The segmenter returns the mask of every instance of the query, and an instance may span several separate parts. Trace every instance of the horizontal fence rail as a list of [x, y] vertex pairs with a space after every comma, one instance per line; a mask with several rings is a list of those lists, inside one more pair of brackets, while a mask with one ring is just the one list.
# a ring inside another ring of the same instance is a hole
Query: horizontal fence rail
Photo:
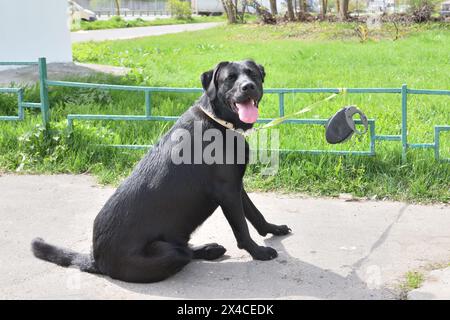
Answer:
[[0, 66], [24, 66], [37, 65], [40, 63], [38, 62], [27, 62], [13, 61], [7, 62], [9, 61], [4, 62], [0, 61]]
[[[120, 85], [47, 80], [46, 58], [39, 58], [38, 62], [0, 62], [0, 65], [37, 65], [39, 69], [40, 95], [41, 103], [23, 102], [23, 88], [0, 88], [0, 93], [14, 93], [18, 95], [18, 116], [0, 116], [0, 120], [23, 120], [23, 108], [37, 108], [41, 110], [43, 124], [46, 125], [50, 122], [48, 91], [49, 87], [61, 87], [106, 90], [114, 90], [143, 92], [145, 99], [145, 109], [143, 115], [113, 115], [91, 114], [67, 114], [68, 129], [73, 131], [74, 121], [96, 121], [100, 120], [115, 121], [176, 121], [180, 116], [174, 116], [152, 115], [151, 94], [157, 92], [190, 93], [203, 93], [203, 88], [161, 87]], [[327, 153], [345, 155], [358, 155], [371, 156], [375, 155], [375, 146], [377, 141], [400, 141], [402, 146], [402, 157], [405, 162], [408, 148], [417, 148], [434, 149], [435, 160], [450, 162], [450, 158], [442, 158], [440, 152], [440, 136], [443, 131], [450, 131], [450, 125], [435, 125], [434, 130], [434, 142], [424, 143], [408, 143], [407, 120], [408, 95], [429, 95], [450, 96], [450, 90], [409, 89], [405, 83], [401, 88], [268, 88], [263, 90], [265, 94], [278, 94], [278, 116], [284, 116], [286, 94], [315, 93], [340, 93], [345, 92], [351, 94], [395, 94], [401, 96], [401, 135], [390, 135], [376, 134], [375, 119], [369, 119], [369, 150], [362, 151], [342, 150], [313, 150], [281, 149], [277, 151], [317, 154]], [[288, 119], [282, 123], [302, 125], [325, 125], [329, 119]], [[134, 149], [150, 148], [151, 145], [102, 145], [112, 147]], [[260, 118], [257, 123], [269, 123], [273, 118]], [[355, 124], [362, 124], [358, 119]]]

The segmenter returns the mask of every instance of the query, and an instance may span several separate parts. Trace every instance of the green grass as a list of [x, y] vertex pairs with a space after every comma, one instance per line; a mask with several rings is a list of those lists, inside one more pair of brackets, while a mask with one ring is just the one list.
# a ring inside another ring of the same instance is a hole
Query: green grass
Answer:
[[414, 271], [409, 271], [411, 272], [407, 272], [406, 277], [406, 285], [409, 290], [411, 290], [416, 289], [420, 287], [424, 280], [424, 277], [422, 273]]
[[[394, 27], [388, 25], [379, 30], [370, 32], [368, 41], [361, 43], [354, 30], [355, 24], [340, 24], [311, 23], [279, 26], [258, 26], [254, 25], [226, 26], [202, 31], [129, 40], [76, 44], [73, 49], [74, 58], [79, 61], [130, 67], [134, 69], [127, 78], [97, 77], [87, 81], [159, 86], [200, 87], [199, 76], [220, 61], [252, 58], [264, 65], [267, 73], [265, 87], [399, 87], [405, 82], [412, 88], [450, 89], [450, 34], [448, 24], [431, 24], [418, 26], [402, 27], [400, 40], [395, 41]], [[152, 144], [170, 127], [171, 123], [119, 122], [75, 122], [74, 136], [67, 136], [65, 130], [67, 113], [143, 114], [144, 97], [142, 93], [117, 92], [51, 88], [52, 116], [57, 141], [49, 138], [45, 144], [36, 141], [42, 130], [36, 129], [38, 118], [28, 116], [23, 123], [0, 123], [0, 168], [6, 171], [37, 172], [89, 172], [98, 176], [103, 183], [115, 183], [128, 174], [143, 153], [139, 151], [127, 151], [96, 147], [98, 143]], [[401, 146], [399, 142], [379, 142], [376, 157], [292, 155], [282, 156], [278, 173], [273, 176], [260, 176], [261, 165], [250, 165], [245, 182], [248, 189], [304, 192], [308, 194], [334, 196], [344, 192], [360, 196], [429, 202], [450, 200], [450, 165], [446, 163], [435, 163], [432, 150], [409, 150], [407, 163], [401, 163]], [[376, 119], [376, 133], [381, 134], [400, 134], [400, 96], [384, 94], [343, 95], [305, 115], [310, 118], [327, 118], [344, 105], [356, 104], [371, 118]], [[409, 96], [409, 142], [433, 142], [433, 125], [450, 123], [449, 97]], [[326, 144], [322, 126], [280, 125], [281, 148], [318, 149], [345, 149], [364, 150], [368, 148], [368, 135], [334, 147]], [[153, 113], [157, 115], [180, 115], [198, 98], [195, 94], [161, 94], [152, 95]], [[292, 112], [327, 95], [302, 94], [298, 95], [286, 95], [286, 113]], [[277, 96], [266, 95], [260, 106], [262, 117], [277, 116]], [[450, 157], [450, 134], [442, 133], [442, 156]], [[13, 102], [9, 102], [8, 113], [12, 113]], [[32, 95], [35, 90], [28, 90], [27, 94]]]
[[73, 24], [70, 31], [89, 30], [109, 29], [122, 28], [140, 27], [151, 26], [170, 25], [177, 24], [198, 23], [213, 22], [223, 22], [225, 18], [221, 16], [194, 16], [189, 19], [169, 18], [160, 18], [153, 20], [148, 21], [141, 18], [137, 18], [132, 20], [124, 20], [122, 17], [115, 16], [107, 20], [99, 20], [91, 22], [86, 21], [82, 21], [78, 24]]

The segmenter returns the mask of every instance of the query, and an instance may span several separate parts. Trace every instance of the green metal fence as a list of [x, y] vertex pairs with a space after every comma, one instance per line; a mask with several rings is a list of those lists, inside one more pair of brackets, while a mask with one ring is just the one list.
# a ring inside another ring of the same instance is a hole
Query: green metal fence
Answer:
[[[23, 88], [0, 88], [0, 93], [18, 93], [18, 116], [2, 116], [0, 120], [18, 121], [23, 119], [23, 108], [40, 108], [42, 115], [42, 121], [45, 126], [50, 122], [48, 87], [55, 87], [90, 88], [104, 90], [115, 90], [143, 92], [145, 97], [145, 109], [143, 115], [111, 115], [89, 114], [71, 114], [67, 115], [68, 128], [72, 131], [75, 121], [99, 120], [122, 121], [175, 121], [180, 117], [170, 116], [152, 115], [152, 93], [159, 92], [195, 93], [202, 93], [204, 89], [196, 88], [154, 87], [118, 85], [47, 80], [47, 70], [45, 58], [39, 58], [38, 62], [0, 62], [0, 65], [38, 65], [41, 103], [23, 102]], [[402, 159], [406, 161], [406, 153], [409, 148], [427, 148], [434, 149], [435, 160], [450, 162], [450, 158], [441, 158], [440, 153], [440, 134], [444, 131], [450, 131], [450, 125], [435, 125], [434, 130], [434, 142], [426, 143], [409, 143], [407, 129], [408, 95], [435, 95], [450, 96], [450, 90], [409, 89], [405, 83], [401, 88], [345, 88], [347, 94], [359, 94], [363, 93], [380, 94], [393, 94], [401, 96], [401, 135], [393, 135], [376, 134], [375, 119], [369, 119], [369, 150], [364, 151], [318, 150], [281, 150], [279, 151], [319, 154], [323, 153], [374, 156], [377, 141], [400, 141], [402, 146]], [[285, 103], [284, 102], [285, 94], [314, 93], [341, 93], [343, 88], [271, 88], [263, 90], [265, 94], [278, 94], [278, 110], [279, 116], [284, 116]], [[327, 119], [290, 119], [283, 122], [301, 125], [323, 125], [327, 124]], [[136, 149], [152, 147], [147, 145], [113, 145], [113, 147]], [[259, 123], [269, 123], [274, 118], [263, 118], [258, 120]], [[362, 122], [356, 121], [357, 125]]]
[[23, 101], [23, 88], [0, 88], [0, 93], [16, 93], [18, 97], [18, 116], [0, 116], [0, 120], [13, 121], [18, 121], [23, 120], [24, 116], [24, 108], [37, 108], [41, 110], [42, 117], [42, 121], [45, 126], [49, 123], [49, 107], [48, 88], [46, 83], [47, 79], [47, 73], [46, 58], [40, 58], [35, 62], [0, 62], [0, 66], [37, 66], [39, 72], [40, 98], [41, 102], [37, 103]]

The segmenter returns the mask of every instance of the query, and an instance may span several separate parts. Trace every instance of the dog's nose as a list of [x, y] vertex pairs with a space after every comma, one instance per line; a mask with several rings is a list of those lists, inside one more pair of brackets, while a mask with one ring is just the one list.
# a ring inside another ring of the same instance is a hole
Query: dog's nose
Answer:
[[246, 82], [241, 85], [241, 89], [242, 91], [255, 90], [255, 84], [251, 82]]

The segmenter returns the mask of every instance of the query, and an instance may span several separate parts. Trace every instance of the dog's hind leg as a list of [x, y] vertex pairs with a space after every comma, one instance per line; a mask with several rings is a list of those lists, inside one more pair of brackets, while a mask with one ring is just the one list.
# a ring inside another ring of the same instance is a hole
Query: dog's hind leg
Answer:
[[187, 264], [191, 261], [193, 253], [187, 246], [183, 246], [163, 241], [153, 241], [147, 245], [143, 254], [139, 254], [122, 257], [118, 268], [110, 275], [112, 278], [129, 282], [142, 283], [158, 282], [163, 280], [178, 272]]
[[223, 256], [226, 251], [226, 249], [222, 246], [216, 243], [211, 243], [203, 245], [190, 248], [193, 252], [193, 259], [213, 260], [217, 259], [222, 256]]

